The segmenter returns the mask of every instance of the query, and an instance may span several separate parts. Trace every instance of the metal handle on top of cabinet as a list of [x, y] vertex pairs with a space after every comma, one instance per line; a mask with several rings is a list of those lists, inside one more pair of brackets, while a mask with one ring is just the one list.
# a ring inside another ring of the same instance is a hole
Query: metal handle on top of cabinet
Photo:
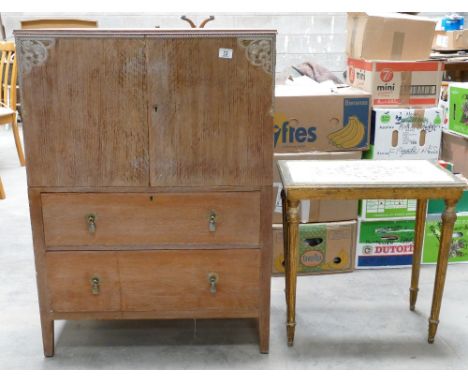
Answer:
[[209, 273], [208, 275], [208, 279], [210, 286], [210, 291], [212, 294], [216, 294], [217, 290], [217, 285], [219, 278], [218, 274], [214, 273]]
[[209, 221], [209, 230], [210, 232], [214, 232], [216, 231], [216, 227], [217, 217], [216, 212], [212, 211], [210, 212]]
[[91, 287], [91, 293], [94, 295], [98, 295], [100, 292], [100, 279], [98, 276], [94, 276], [90, 279]]
[[88, 231], [90, 234], [94, 234], [96, 231], [96, 215], [92, 214], [90, 214], [86, 216], [86, 219], [88, 227]]

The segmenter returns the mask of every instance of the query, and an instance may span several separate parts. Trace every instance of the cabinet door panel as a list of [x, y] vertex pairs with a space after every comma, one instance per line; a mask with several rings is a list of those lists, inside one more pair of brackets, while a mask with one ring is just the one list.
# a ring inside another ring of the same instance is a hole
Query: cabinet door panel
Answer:
[[[148, 95], [151, 108], [149, 113], [150, 129], [150, 171], [151, 185], [157, 186], [236, 185], [270, 185], [272, 181], [271, 167], [272, 147], [272, 96], [274, 75], [261, 65], [256, 65], [249, 60], [241, 39], [230, 37], [192, 38], [147, 38], [148, 60]], [[231, 50], [232, 58], [220, 58], [222, 48]], [[270, 52], [274, 56], [274, 40], [264, 40]]]
[[18, 49], [22, 87], [22, 104], [24, 111], [24, 135], [27, 159], [28, 181], [30, 186], [147, 186], [149, 182], [148, 135], [147, 113], [146, 58], [144, 39], [74, 38], [62, 37], [43, 42], [47, 47], [44, 62], [28, 65], [28, 41], [20, 41], [22, 48]]

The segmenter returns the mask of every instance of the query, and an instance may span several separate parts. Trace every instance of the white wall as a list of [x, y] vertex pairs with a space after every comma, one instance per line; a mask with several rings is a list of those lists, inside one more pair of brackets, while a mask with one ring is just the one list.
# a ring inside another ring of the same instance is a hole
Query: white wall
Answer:
[[[297, 64], [307, 61], [314, 61], [326, 67], [340, 77], [345, 69], [346, 65], [345, 45], [346, 31], [346, 13], [285, 13], [281, 14], [265, 13], [240, 13], [218, 14], [214, 13], [216, 19], [207, 24], [206, 28], [262, 28], [278, 30], [277, 43], [277, 64], [276, 69], [278, 81], [282, 81], [289, 70], [290, 65]], [[58, 13], [2, 13], [2, 17], [8, 38], [12, 38], [12, 30], [20, 27], [20, 21], [25, 19], [42, 18], [80, 18], [97, 20], [100, 28], [153, 28], [158, 25], [162, 28], [181, 27], [188, 27], [187, 23], [180, 19], [181, 14], [169, 13], [76, 13], [72, 14]], [[198, 25], [207, 15], [205, 14], [188, 14]], [[430, 17], [438, 17], [450, 12], [444, 13], [422, 13]]]

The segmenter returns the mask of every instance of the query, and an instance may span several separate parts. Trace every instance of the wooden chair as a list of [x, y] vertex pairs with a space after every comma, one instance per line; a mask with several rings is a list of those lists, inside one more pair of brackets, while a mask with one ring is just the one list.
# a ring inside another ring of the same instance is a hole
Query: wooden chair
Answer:
[[6, 196], [3, 186], [1, 179], [0, 177], [0, 200], [3, 199], [7, 198], [6, 197]]
[[19, 159], [21, 166], [25, 165], [24, 153], [21, 142], [17, 120], [16, 90], [17, 74], [17, 65], [15, 44], [12, 42], [0, 42], [0, 116], [0, 125], [11, 124]]
[[21, 21], [21, 29], [34, 29], [57, 28], [97, 28], [97, 21], [92, 20], [70, 19], [36, 19], [32, 20], [25, 20]]

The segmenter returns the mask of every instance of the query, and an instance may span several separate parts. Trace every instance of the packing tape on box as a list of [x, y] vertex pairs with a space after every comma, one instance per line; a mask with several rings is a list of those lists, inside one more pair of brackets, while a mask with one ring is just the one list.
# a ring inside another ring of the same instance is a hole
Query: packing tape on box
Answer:
[[412, 127], [420, 129], [423, 127], [424, 121], [425, 112], [424, 109], [416, 109], [418, 110], [414, 110], [414, 115], [412, 123]]
[[351, 57], [356, 57], [356, 46], [355, 42], [357, 33], [358, 17], [353, 15], [352, 20], [351, 40], [350, 43], [351, 49], [352, 49], [350, 53], [351, 53]]
[[393, 33], [392, 43], [391, 54], [391, 59], [394, 60], [400, 60], [402, 56], [405, 37], [405, 33], [403, 32], [398, 32], [398, 31]]
[[410, 97], [411, 93], [412, 75], [412, 71], [401, 71], [401, 82], [399, 95], [400, 103], [403, 104], [409, 104]]

